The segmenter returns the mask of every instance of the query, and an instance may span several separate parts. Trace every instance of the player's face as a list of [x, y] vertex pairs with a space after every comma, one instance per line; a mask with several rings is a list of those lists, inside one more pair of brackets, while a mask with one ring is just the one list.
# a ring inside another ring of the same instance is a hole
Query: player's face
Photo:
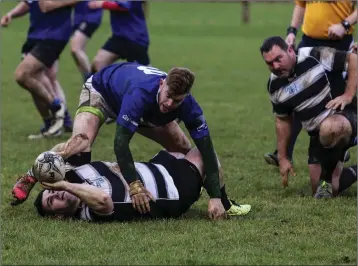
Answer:
[[286, 51], [282, 50], [279, 46], [275, 45], [270, 51], [266, 53], [266, 52], [263, 53], [263, 57], [271, 72], [277, 76], [281, 78], [289, 77], [293, 71], [294, 70], [295, 62], [295, 53], [292, 47], [291, 47]]
[[79, 204], [79, 200], [77, 197], [70, 193], [65, 191], [60, 191], [46, 190], [43, 194], [42, 201], [42, 205], [44, 210], [50, 212], [48, 213], [63, 214], [70, 214], [74, 213], [77, 208], [78, 202]]
[[176, 109], [184, 100], [187, 95], [188, 94], [180, 95], [174, 95], [170, 94], [169, 88], [166, 84], [166, 82], [162, 80], [160, 86], [160, 90], [158, 98], [158, 102], [160, 110], [160, 112], [165, 113], [167, 113]]

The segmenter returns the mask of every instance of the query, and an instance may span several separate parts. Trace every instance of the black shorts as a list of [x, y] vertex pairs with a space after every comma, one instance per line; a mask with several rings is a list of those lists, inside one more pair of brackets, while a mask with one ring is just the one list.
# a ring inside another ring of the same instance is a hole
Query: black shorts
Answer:
[[51, 68], [55, 61], [59, 58], [67, 43], [67, 41], [53, 40], [42, 40], [28, 39], [25, 43], [22, 48], [22, 52], [23, 56], [29, 53], [32, 55], [46, 66], [46, 67]]
[[[343, 115], [350, 122], [352, 129], [352, 136], [350, 141], [346, 147], [342, 150], [340, 155], [338, 155], [339, 159], [342, 163], [344, 160], [345, 152], [350, 148], [357, 145], [357, 110], [354, 108], [350, 107], [346, 107], [343, 111], [340, 111], [335, 114], [338, 114]], [[320, 162], [320, 158], [321, 156], [325, 156], [324, 152], [328, 152], [328, 149], [324, 149], [320, 143], [319, 139], [319, 135], [318, 134], [310, 137], [310, 140], [308, 154], [309, 152], [308, 160], [308, 164], [319, 164]]]
[[170, 210], [175, 214], [170, 216], [177, 216], [184, 213], [199, 199], [201, 190], [203, 184], [201, 176], [197, 168], [192, 163], [185, 159], [178, 159], [171, 155], [165, 151], [160, 151], [157, 155], [150, 160], [149, 163], [159, 164], [165, 167], [165, 168], [171, 176], [178, 191], [179, 195], [179, 205], [175, 206], [176, 210]]
[[91, 38], [95, 31], [99, 28], [100, 24], [93, 23], [89, 23], [85, 21], [84, 21], [79, 24], [75, 25], [74, 25], [73, 29], [73, 33], [77, 30], [81, 32], [89, 38]]
[[140, 45], [127, 39], [114, 35], [112, 35], [102, 47], [102, 49], [106, 50], [119, 56], [119, 59], [124, 59], [128, 61], [129, 62], [136, 62], [143, 65], [149, 65], [150, 61], [148, 53], [148, 47]]

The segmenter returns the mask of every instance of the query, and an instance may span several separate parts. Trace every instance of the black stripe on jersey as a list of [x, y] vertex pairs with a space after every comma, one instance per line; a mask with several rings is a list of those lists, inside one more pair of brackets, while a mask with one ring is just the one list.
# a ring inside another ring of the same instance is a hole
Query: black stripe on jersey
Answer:
[[321, 58], [321, 48], [319, 47], [316, 47], [312, 48], [312, 49], [310, 53], [310, 57], [311, 56], [315, 58], [320, 62]]
[[301, 75], [304, 75], [309, 72], [313, 68], [319, 64], [319, 60], [318, 62], [315, 58], [309, 57], [307, 57], [307, 58], [300, 62], [296, 64], [295, 69], [294, 71], [298, 79]]
[[289, 84], [290, 83], [287, 78], [281, 79], [282, 78], [277, 78], [268, 82], [268, 91], [271, 95], [272, 94], [283, 87]]
[[277, 114], [278, 115], [290, 115], [288, 114], [292, 113], [292, 108], [287, 107], [285, 104], [278, 104], [272, 103], [273, 108], [273, 112]]
[[85, 181], [73, 170], [69, 170], [71, 171], [66, 172], [65, 177], [66, 181], [68, 181], [70, 183], [77, 183], [82, 184], [80, 183], [85, 183]]
[[313, 58], [308, 57], [304, 60], [296, 65], [294, 71], [295, 76], [296, 74], [296, 79], [290, 82], [287, 78], [277, 78], [268, 83], [269, 87], [268, 90], [270, 94], [272, 94], [283, 87], [289, 85], [302, 75], [304, 75], [317, 65], [320, 63]]
[[336, 71], [343, 72], [345, 69], [345, 65], [347, 58], [347, 53], [343, 51], [338, 51], [338, 50], [335, 52], [333, 65], [332, 70], [332, 71]]
[[308, 87], [307, 87], [300, 92], [296, 95], [286, 101], [285, 100], [285, 105], [290, 106], [295, 106], [298, 104], [296, 103], [301, 103], [318, 94], [322, 92], [322, 89], [326, 87], [328, 84], [328, 80], [325, 74], [323, 74], [320, 78]]
[[158, 193], [158, 198], [166, 198], [170, 197], [168, 195], [166, 181], [165, 183], [164, 177], [161, 172], [160, 172], [156, 166], [150, 163], [144, 163], [146, 162], [142, 163], [147, 166], [152, 173], [154, 178], [155, 179]]
[[330, 95], [329, 95], [323, 99], [319, 104], [311, 108], [306, 108], [303, 110], [299, 112], [297, 112], [297, 115], [300, 120], [303, 121], [309, 120], [317, 116], [327, 109], [325, 107], [326, 105], [331, 99]]
[[97, 162], [92, 162], [91, 165], [100, 175], [106, 177], [111, 184], [112, 188], [112, 200], [116, 202], [123, 202], [125, 201], [126, 189], [121, 178], [111, 171], [106, 164], [100, 161], [95, 161]]

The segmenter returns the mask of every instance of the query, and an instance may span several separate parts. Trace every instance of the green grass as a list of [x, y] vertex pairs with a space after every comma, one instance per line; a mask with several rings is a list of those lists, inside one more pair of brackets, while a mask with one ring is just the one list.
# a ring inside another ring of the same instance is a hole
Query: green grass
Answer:
[[[15, 208], [9, 206], [12, 186], [17, 175], [26, 171], [40, 152], [50, 149], [55, 143], [65, 140], [68, 136], [53, 140], [28, 141], [26, 136], [38, 130], [41, 122], [28, 93], [15, 84], [13, 73], [20, 60], [20, 51], [27, 29], [27, 18], [15, 20], [9, 28], [2, 30], [1, 43], [1, 157], [2, 186], [1, 200], [2, 228], [2, 264], [38, 265], [165, 264], [199, 264], [212, 265], [235, 264], [318, 265], [356, 264], [356, 186], [352, 187], [343, 197], [327, 201], [318, 201], [311, 198], [307, 162], [308, 138], [304, 131], [299, 137], [295, 151], [295, 166], [297, 177], [291, 178], [288, 189], [282, 189], [277, 169], [267, 166], [263, 160], [263, 153], [273, 150], [275, 143], [274, 123], [266, 87], [268, 72], [259, 53], [259, 46], [264, 38], [271, 35], [283, 35], [292, 13], [292, 5], [282, 4], [253, 4], [250, 25], [241, 24], [240, 3], [167, 3], [155, 2], [150, 5], [149, 27], [151, 39], [150, 54], [154, 66], [167, 70], [173, 66], [185, 66], [190, 68], [198, 75], [193, 93], [204, 110], [211, 132], [214, 144], [226, 173], [227, 189], [230, 197], [252, 205], [252, 211], [248, 216], [215, 223], [205, 219], [208, 198], [205, 194], [181, 220], [172, 220], [102, 225], [79, 222], [50, 221], [38, 218], [32, 204], [35, 193], [22, 205]], [[71, 114], [75, 113], [81, 88], [81, 78], [75, 67], [67, 47], [61, 58], [59, 79], [65, 90]], [[113, 147], [114, 125], [103, 127], [94, 146], [93, 160], [114, 160]], [[130, 144], [135, 160], [146, 160], [158, 151], [159, 146], [137, 134]], [[88, 52], [92, 58], [107, 38], [110, 32], [107, 14], [102, 26], [88, 45]], [[14, 4], [7, 2], [0, 4], [2, 15]], [[357, 161], [354, 149], [351, 161]]]

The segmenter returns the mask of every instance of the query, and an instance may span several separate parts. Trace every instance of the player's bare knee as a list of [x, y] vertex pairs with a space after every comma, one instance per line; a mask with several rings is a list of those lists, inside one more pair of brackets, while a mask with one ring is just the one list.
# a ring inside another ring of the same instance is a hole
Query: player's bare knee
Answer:
[[27, 80], [29, 78], [29, 74], [27, 70], [21, 66], [20, 66], [15, 70], [15, 74], [14, 72], [16, 82], [21, 86], [26, 86]]
[[344, 116], [340, 115], [332, 115], [324, 120], [321, 124], [320, 127], [319, 135], [320, 143], [321, 143], [323, 147], [333, 147], [342, 142], [347, 143], [349, 140], [352, 130], [351, 126], [349, 122]]

